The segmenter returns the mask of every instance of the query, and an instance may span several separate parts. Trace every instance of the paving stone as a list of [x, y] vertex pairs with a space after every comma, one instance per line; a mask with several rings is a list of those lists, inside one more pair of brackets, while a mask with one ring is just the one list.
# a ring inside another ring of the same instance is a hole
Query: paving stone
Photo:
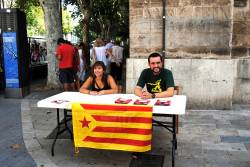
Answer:
[[245, 152], [241, 151], [227, 151], [227, 155], [229, 158], [229, 160], [234, 161], [239, 161], [246, 162], [250, 161], [250, 157], [249, 159], [250, 156], [249, 151]]
[[250, 119], [246, 120], [243, 120], [240, 119], [236, 120], [231, 120], [231, 122], [232, 126], [236, 128], [237, 129], [245, 130], [249, 130], [250, 124]]
[[177, 155], [182, 157], [185, 158], [189, 158], [191, 159], [196, 158], [200, 158], [204, 157], [202, 155], [203, 150], [201, 148], [195, 149], [197, 148], [188, 148], [190, 149], [186, 148], [187, 149], [178, 148], [178, 152]]
[[237, 130], [240, 137], [241, 136], [250, 137], [250, 130]]
[[249, 143], [245, 143], [245, 146], [250, 153], [250, 144]]
[[176, 158], [176, 162], [175, 166], [182, 167], [200, 167], [204, 166], [204, 160], [202, 159], [186, 158], [180, 156]]
[[232, 167], [234, 166], [230, 165], [230, 162], [226, 161], [219, 161], [209, 160], [205, 160], [205, 167]]
[[217, 129], [211, 132], [213, 134], [219, 136], [238, 136], [239, 135], [237, 130], [232, 128], [230, 129], [231, 128], [225, 129], [219, 129], [221, 128]]
[[235, 129], [232, 124], [223, 124], [217, 123], [216, 126], [217, 129], [226, 129], [224, 130], [229, 129], [230, 130], [231, 129]]
[[221, 141], [227, 143], [250, 143], [250, 137], [246, 137], [236, 136], [221, 136]]
[[208, 162], [213, 161], [225, 161], [229, 160], [229, 156], [227, 151], [221, 150], [209, 150], [203, 149], [202, 155], [206, 161], [207, 160]]
[[203, 149], [212, 150], [218, 150], [233, 151], [247, 151], [245, 146], [243, 145], [245, 144], [239, 143], [218, 143], [206, 142], [202, 141], [202, 147]]
[[130, 162], [130, 163], [129, 167], [162, 167], [164, 162], [164, 155], [150, 154], [144, 154], [141, 153], [134, 155], [131, 161]]
[[250, 161], [246, 162], [238, 161], [231, 161], [228, 163], [234, 167], [249, 167], [250, 165]]

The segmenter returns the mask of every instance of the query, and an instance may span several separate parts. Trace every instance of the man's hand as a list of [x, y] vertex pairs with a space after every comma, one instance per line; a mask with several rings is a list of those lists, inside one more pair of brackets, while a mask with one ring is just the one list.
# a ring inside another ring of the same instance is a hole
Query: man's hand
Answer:
[[150, 93], [138, 86], [136, 86], [134, 91], [135, 95], [136, 95], [143, 99], [148, 99], [152, 98], [152, 94]]
[[144, 90], [143, 89], [141, 96], [142, 99], [148, 99], [152, 98], [152, 94]]

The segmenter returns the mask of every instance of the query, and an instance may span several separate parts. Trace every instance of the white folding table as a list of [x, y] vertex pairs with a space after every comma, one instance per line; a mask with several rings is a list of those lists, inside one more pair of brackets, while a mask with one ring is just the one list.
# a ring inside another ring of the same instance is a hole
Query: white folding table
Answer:
[[[53, 142], [51, 150], [52, 156], [54, 156], [54, 147], [58, 136], [66, 130], [71, 134], [71, 138], [73, 139], [73, 135], [70, 129], [66, 123], [71, 120], [71, 115], [68, 115], [68, 112], [71, 111], [71, 103], [74, 102], [93, 104], [115, 104], [115, 100], [119, 98], [128, 99], [133, 99], [129, 104], [133, 105], [135, 100], [139, 99], [139, 97], [133, 94], [121, 94], [99, 95], [98, 96], [92, 95], [84, 94], [77, 92], [63, 92], [47, 98], [42, 100], [38, 101], [37, 106], [45, 108], [55, 108], [57, 112], [57, 133], [55, 138]], [[176, 127], [176, 123], [177, 115], [181, 115], [185, 114], [186, 106], [186, 96], [182, 95], [174, 95], [173, 97], [165, 98], [160, 98], [161, 101], [170, 101], [170, 106], [160, 106], [155, 104], [158, 99], [150, 99], [150, 101], [147, 105], [153, 106], [153, 116], [170, 117], [172, 121], [168, 122], [160, 121], [153, 119], [153, 125], [161, 126], [165, 128], [172, 133], [172, 167], [175, 163], [175, 151], [177, 148]], [[61, 124], [59, 113], [60, 108], [64, 110], [64, 120]], [[64, 124], [66, 128], [60, 129], [62, 124]]]

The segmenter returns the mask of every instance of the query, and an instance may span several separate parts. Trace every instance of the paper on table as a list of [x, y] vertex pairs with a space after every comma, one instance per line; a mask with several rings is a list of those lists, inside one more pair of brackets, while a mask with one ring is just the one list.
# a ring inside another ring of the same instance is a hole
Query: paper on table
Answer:
[[155, 104], [155, 105], [166, 106], [170, 106], [171, 105], [171, 101], [169, 100], [160, 100], [158, 99]]
[[151, 100], [147, 100], [137, 99], [134, 103], [134, 104], [139, 105], [147, 105], [150, 101]]
[[131, 99], [120, 98], [122, 97], [118, 98], [119, 99], [115, 100], [115, 103], [120, 104], [127, 104], [133, 100]]

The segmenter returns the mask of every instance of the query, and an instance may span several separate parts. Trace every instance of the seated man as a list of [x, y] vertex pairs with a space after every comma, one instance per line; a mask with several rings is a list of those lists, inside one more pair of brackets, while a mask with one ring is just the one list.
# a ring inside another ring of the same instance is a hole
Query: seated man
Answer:
[[[148, 60], [148, 64], [150, 68], [144, 69], [141, 74], [134, 90], [135, 95], [139, 96], [143, 99], [156, 98], [170, 97], [174, 95], [174, 81], [173, 76], [171, 71], [163, 68], [163, 61], [164, 61], [162, 57], [159, 53], [153, 53], [149, 55]], [[143, 89], [146, 84], [147, 91]]]

